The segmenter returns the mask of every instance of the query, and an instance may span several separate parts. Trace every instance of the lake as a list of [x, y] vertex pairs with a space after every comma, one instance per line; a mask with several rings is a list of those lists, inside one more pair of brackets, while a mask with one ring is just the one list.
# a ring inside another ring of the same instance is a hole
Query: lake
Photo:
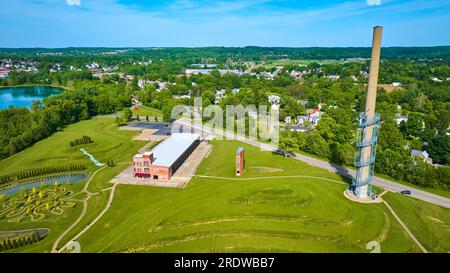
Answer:
[[7, 109], [11, 105], [15, 107], [28, 107], [28, 108], [32, 105], [32, 101], [37, 100], [41, 100], [46, 97], [58, 94], [64, 92], [64, 90], [60, 88], [51, 87], [47, 86], [31, 86], [27, 87], [16, 87], [0, 88], [0, 109]]

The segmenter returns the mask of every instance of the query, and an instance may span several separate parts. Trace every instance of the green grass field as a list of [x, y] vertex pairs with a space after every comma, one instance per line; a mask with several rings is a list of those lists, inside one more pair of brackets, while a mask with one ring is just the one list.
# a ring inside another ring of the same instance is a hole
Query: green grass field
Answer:
[[[420, 252], [384, 204], [359, 204], [344, 198], [343, 193], [346, 186], [341, 177], [299, 161], [277, 155], [234, 141], [211, 141], [213, 150], [198, 168], [197, 175], [215, 177], [194, 177], [185, 189], [178, 189], [141, 186], [118, 185], [111, 209], [79, 239], [82, 252], [369, 252], [365, 245], [372, 240], [380, 242], [382, 252]], [[68, 142], [83, 135], [89, 135], [95, 142], [84, 147], [101, 162], [112, 158], [116, 162], [130, 162], [133, 154], [145, 143], [130, 140], [136, 132], [117, 130], [113, 118], [100, 117], [72, 125], [51, 137], [16, 155], [0, 162], [1, 173], [18, 166], [40, 167], [59, 162], [82, 162], [89, 165], [90, 172], [98, 169], [78, 149], [70, 148]], [[396, 194], [387, 193], [384, 197], [419, 240], [430, 252], [446, 252], [450, 250], [450, 238], [449, 233], [450, 217], [449, 210]], [[81, 214], [81, 201], [76, 207], [59, 216], [51, 216], [39, 222], [8, 223], [0, 218], [0, 231], [7, 231], [46, 227], [50, 229], [49, 235], [43, 240], [35, 244], [13, 250], [15, 252], [49, 252], [54, 241]], [[80, 223], [63, 238], [61, 246], [77, 234], [104, 209], [110, 194], [110, 180], [128, 165], [121, 164], [100, 171], [89, 184], [88, 191], [97, 193], [89, 200], [87, 213]], [[237, 179], [234, 173], [234, 152], [238, 146], [244, 146], [246, 155], [246, 173]], [[78, 183], [67, 187], [73, 191], [80, 191], [85, 183]]]
[[137, 109], [133, 109], [133, 115], [135, 118], [138, 114], [141, 119], [145, 120], [146, 115], [148, 115], [150, 117], [162, 117], [162, 114], [160, 110], [155, 109], [144, 106], [142, 106]]
[[[204, 175], [234, 178], [234, 152], [237, 146], [244, 146], [246, 150], [246, 174], [239, 180], [228, 180], [208, 178], [194, 178], [185, 189], [171, 189], [141, 186], [122, 185], [118, 187], [112, 207], [99, 222], [80, 239], [82, 251], [91, 252], [257, 252], [265, 251], [274, 252], [369, 252], [365, 245], [372, 240], [380, 241], [382, 252], [419, 252], [418, 248], [405, 232], [383, 204], [360, 204], [349, 201], [342, 195], [345, 185], [339, 176], [291, 159], [287, 159], [237, 142], [227, 141], [213, 141], [213, 151], [202, 163], [197, 172], [198, 175]], [[276, 178], [276, 176], [302, 175], [311, 177], [287, 178]], [[249, 177], [255, 180], [244, 180]]]
[[[51, 166], [58, 164], [85, 163], [88, 167], [87, 172], [91, 173], [98, 169], [79, 149], [83, 147], [99, 161], [104, 162], [109, 159], [114, 159], [115, 162], [130, 161], [132, 157], [144, 143], [130, 140], [137, 133], [132, 131], [120, 131], [114, 123], [114, 118], [98, 117], [71, 125], [65, 129], [21, 152], [0, 162], [0, 175], [24, 169]], [[50, 228], [50, 234], [43, 240], [30, 246], [11, 250], [21, 252], [49, 252], [54, 241], [67, 227], [71, 225], [80, 214], [82, 207], [81, 201], [76, 206], [59, 216], [52, 215], [41, 221], [34, 222], [27, 220], [19, 224], [15, 223], [9, 223], [4, 219], [0, 219], [0, 231], [17, 230], [46, 227]], [[99, 176], [94, 178], [89, 189], [94, 192], [110, 187], [109, 180], [122, 170], [127, 165], [118, 165], [112, 168], [108, 168], [101, 172]], [[107, 192], [103, 192], [92, 197], [89, 201], [91, 205], [88, 209], [86, 221], [81, 223], [79, 229], [73, 229], [74, 233], [80, 229], [82, 225], [96, 216], [106, 203]], [[69, 141], [78, 138], [84, 135], [90, 136], [95, 142], [91, 144], [78, 146], [73, 148], [69, 147]], [[79, 192], [85, 183], [77, 183], [65, 186], [71, 191]], [[86, 195], [81, 194], [79, 199]]]
[[[22, 170], [34, 168], [83, 163], [88, 167], [88, 172], [98, 168], [90, 161], [88, 157], [81, 152], [79, 148], [84, 148], [98, 160], [105, 163], [108, 159], [113, 159], [117, 162], [130, 159], [129, 155], [136, 152], [144, 143], [130, 140], [137, 133], [130, 131], [123, 131], [117, 130], [117, 126], [114, 122], [114, 118], [102, 117], [98, 117], [92, 119], [80, 122], [69, 126], [62, 131], [56, 133], [48, 138], [37, 143], [31, 147], [8, 158], [0, 161], [0, 175], [4, 175]], [[81, 145], [74, 147], [70, 147], [69, 141], [80, 138], [84, 135], [91, 137], [94, 143], [85, 145]]]
[[386, 193], [383, 197], [394, 209], [398, 215], [416, 237], [424, 246], [428, 250], [434, 252], [450, 252], [450, 216], [449, 209], [432, 205], [428, 203], [396, 193]]

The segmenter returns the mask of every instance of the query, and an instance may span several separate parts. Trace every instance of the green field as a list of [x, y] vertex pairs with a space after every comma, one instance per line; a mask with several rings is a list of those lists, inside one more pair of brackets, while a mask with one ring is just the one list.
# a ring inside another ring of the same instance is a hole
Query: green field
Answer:
[[162, 117], [162, 114], [160, 110], [159, 110], [144, 106], [140, 106], [139, 108], [131, 110], [133, 111], [133, 116], [135, 117], [138, 115], [143, 121], [145, 118], [147, 114], [150, 117]]
[[[0, 175], [4, 175], [27, 169], [42, 167], [49, 167], [61, 165], [84, 163], [88, 168], [88, 172], [98, 168], [90, 161], [88, 157], [81, 152], [79, 148], [84, 148], [98, 160], [105, 163], [108, 159], [112, 159], [116, 162], [130, 159], [128, 155], [136, 152], [144, 143], [130, 140], [132, 136], [136, 135], [136, 132], [124, 131], [117, 130], [117, 126], [114, 122], [114, 118], [104, 117], [99, 117], [80, 122], [69, 126], [60, 132], [58, 132], [46, 139], [39, 142], [33, 146], [10, 157], [0, 161]], [[80, 138], [85, 135], [91, 137], [94, 143], [85, 145], [81, 145], [74, 147], [70, 147], [69, 141]]]
[[[185, 189], [179, 189], [123, 185], [118, 185], [111, 207], [101, 219], [79, 238], [82, 252], [370, 252], [366, 247], [367, 243], [374, 240], [380, 242], [382, 252], [421, 252], [408, 236], [384, 204], [361, 204], [350, 201], [343, 196], [346, 185], [340, 176], [292, 159], [277, 155], [234, 141], [211, 141], [213, 149], [200, 165], [196, 175]], [[130, 141], [135, 132], [117, 130], [113, 118], [100, 117], [72, 125], [12, 157], [0, 162], [1, 174], [12, 168], [49, 166], [57, 162], [78, 162], [88, 164], [90, 173], [98, 169], [76, 148], [70, 148], [68, 141], [88, 134], [95, 143], [86, 145], [86, 149], [100, 161], [112, 159], [116, 162], [130, 162], [132, 156], [145, 142]], [[388, 192], [384, 197], [419, 240], [430, 252], [446, 252], [450, 250], [450, 238], [449, 234], [450, 210]], [[8, 222], [0, 218], [0, 231], [9, 231], [33, 228], [50, 228], [50, 233], [44, 240], [29, 246], [15, 249], [16, 252], [49, 252], [55, 240], [80, 214], [83, 205], [79, 202], [74, 208], [59, 216], [52, 215], [39, 222], [24, 221], [20, 224]], [[110, 180], [124, 168], [127, 164], [119, 164], [114, 167], [101, 170], [92, 180], [87, 188], [94, 195], [89, 199], [87, 212], [79, 224], [63, 238], [60, 247], [76, 235], [99, 215], [104, 208], [110, 195]], [[234, 174], [234, 152], [238, 146], [244, 146], [246, 154], [246, 173], [237, 179]], [[66, 186], [73, 192], [81, 191], [84, 182]], [[80, 200], [86, 195], [80, 194]]]
[[388, 193], [382, 197], [392, 206], [398, 215], [411, 231], [424, 246], [427, 249], [436, 252], [450, 252], [450, 216], [449, 209], [431, 205], [423, 201], [407, 197], [397, 193]]
[[[225, 141], [213, 141], [213, 151], [202, 163], [196, 174], [234, 178], [234, 150], [239, 145], [246, 147], [246, 174], [238, 180], [231, 180], [195, 177], [184, 190], [139, 186], [119, 186], [110, 211], [89, 231], [81, 237], [82, 251], [91, 252], [257, 252], [265, 251], [280, 252], [369, 252], [365, 245], [372, 240], [380, 241], [382, 252], [419, 252], [418, 248], [405, 232], [383, 204], [356, 204], [344, 198], [342, 193], [345, 187], [340, 177], [295, 160], [284, 158], [237, 142]], [[285, 178], [275, 178], [279, 176], [291, 176], [300, 175], [311, 177]], [[439, 247], [431, 250], [442, 251]]]
[[[6, 174], [24, 169], [77, 163], [83, 163], [88, 167], [87, 172], [91, 173], [98, 169], [79, 149], [84, 148], [102, 163], [111, 158], [116, 162], [131, 161], [131, 158], [144, 143], [130, 140], [137, 132], [118, 130], [113, 118], [98, 117], [71, 125], [50, 137], [37, 143], [33, 146], [6, 159], [0, 161], [0, 175]], [[37, 252], [49, 252], [54, 241], [67, 227], [71, 225], [80, 214], [82, 209], [81, 202], [77, 202], [76, 206], [61, 215], [51, 215], [43, 220], [35, 222], [26, 220], [18, 224], [9, 222], [0, 216], [0, 231], [7, 231], [46, 227], [51, 229], [49, 235], [39, 243], [13, 250], [14, 251]], [[126, 165], [118, 165], [114, 167], [106, 169], [92, 181], [90, 191], [95, 192], [110, 187], [109, 180], [122, 170]], [[101, 192], [88, 200], [93, 205], [88, 208], [87, 216], [95, 217], [105, 204], [107, 192]], [[68, 142], [74, 139], [81, 138], [85, 134], [93, 139], [94, 143], [71, 148]], [[64, 185], [70, 190], [76, 193], [82, 189], [85, 183], [76, 183], [72, 185]], [[85, 194], [80, 194], [79, 199], [83, 198]], [[88, 222], [90, 217], [86, 217]], [[11, 198], [15, 196], [7, 196]]]

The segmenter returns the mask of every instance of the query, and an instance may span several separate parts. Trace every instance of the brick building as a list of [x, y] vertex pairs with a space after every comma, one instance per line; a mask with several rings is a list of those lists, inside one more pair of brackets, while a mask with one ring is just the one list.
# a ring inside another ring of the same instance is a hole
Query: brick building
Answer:
[[133, 159], [134, 171], [135, 177], [151, 179], [156, 179], [162, 181], [169, 181], [172, 176], [200, 143], [200, 135], [187, 133], [174, 133], [168, 138], [153, 148], [151, 151], [140, 154], [136, 154]]

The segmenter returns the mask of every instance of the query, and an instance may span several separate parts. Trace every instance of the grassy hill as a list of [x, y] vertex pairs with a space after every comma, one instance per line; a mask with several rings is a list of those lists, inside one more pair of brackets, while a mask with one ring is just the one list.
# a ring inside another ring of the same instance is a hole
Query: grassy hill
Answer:
[[[420, 252], [418, 248], [383, 204], [362, 204], [351, 202], [342, 195], [346, 185], [340, 176], [292, 159], [286, 158], [234, 141], [211, 141], [213, 149], [200, 165], [196, 175], [185, 189], [179, 189], [124, 185], [118, 186], [110, 209], [97, 223], [80, 238], [82, 252], [294, 252], [369, 252], [365, 245], [372, 240], [381, 242], [381, 252]], [[94, 141], [93, 145], [89, 143], [85, 148], [102, 162], [112, 158], [116, 162], [130, 162], [132, 156], [144, 143], [130, 140], [136, 132], [118, 131], [112, 118], [99, 117], [69, 126], [65, 129], [8, 159], [0, 161], [0, 173], [6, 173], [15, 168], [41, 167], [64, 162], [82, 162], [89, 165], [89, 173], [98, 169], [76, 148], [70, 148], [68, 141], [88, 134]], [[449, 210], [396, 194], [390, 193], [383, 196], [424, 246], [431, 252], [446, 252], [450, 250], [450, 215]], [[81, 214], [81, 201], [76, 207], [59, 216], [53, 215], [39, 222], [8, 223], [0, 214], [0, 231], [47, 227], [51, 232], [42, 242], [13, 250], [19, 252], [48, 252], [56, 238]], [[62, 244], [77, 234], [103, 210], [109, 197], [110, 180], [127, 165], [123, 164], [101, 170], [89, 184], [89, 191], [95, 193], [89, 201], [86, 217], [64, 238]], [[234, 154], [237, 146], [244, 146], [246, 155], [246, 171], [241, 178], [234, 175]], [[68, 187], [75, 192], [82, 190], [83, 182]]]
[[[383, 204], [357, 204], [346, 199], [342, 193], [346, 186], [339, 176], [291, 159], [287, 159], [234, 141], [213, 141], [213, 151], [202, 163], [197, 172], [198, 175], [234, 178], [234, 152], [238, 145], [246, 148], [246, 175], [234, 180], [205, 177], [195, 177], [185, 189], [171, 189], [141, 186], [119, 185], [111, 209], [92, 229], [82, 236], [80, 241], [83, 251], [92, 252], [255, 252], [269, 251], [280, 252], [370, 252], [366, 248], [366, 244], [373, 240], [379, 241], [383, 252], [418, 252], [418, 248], [402, 229]], [[294, 175], [305, 176], [286, 178], [282, 177]]]

